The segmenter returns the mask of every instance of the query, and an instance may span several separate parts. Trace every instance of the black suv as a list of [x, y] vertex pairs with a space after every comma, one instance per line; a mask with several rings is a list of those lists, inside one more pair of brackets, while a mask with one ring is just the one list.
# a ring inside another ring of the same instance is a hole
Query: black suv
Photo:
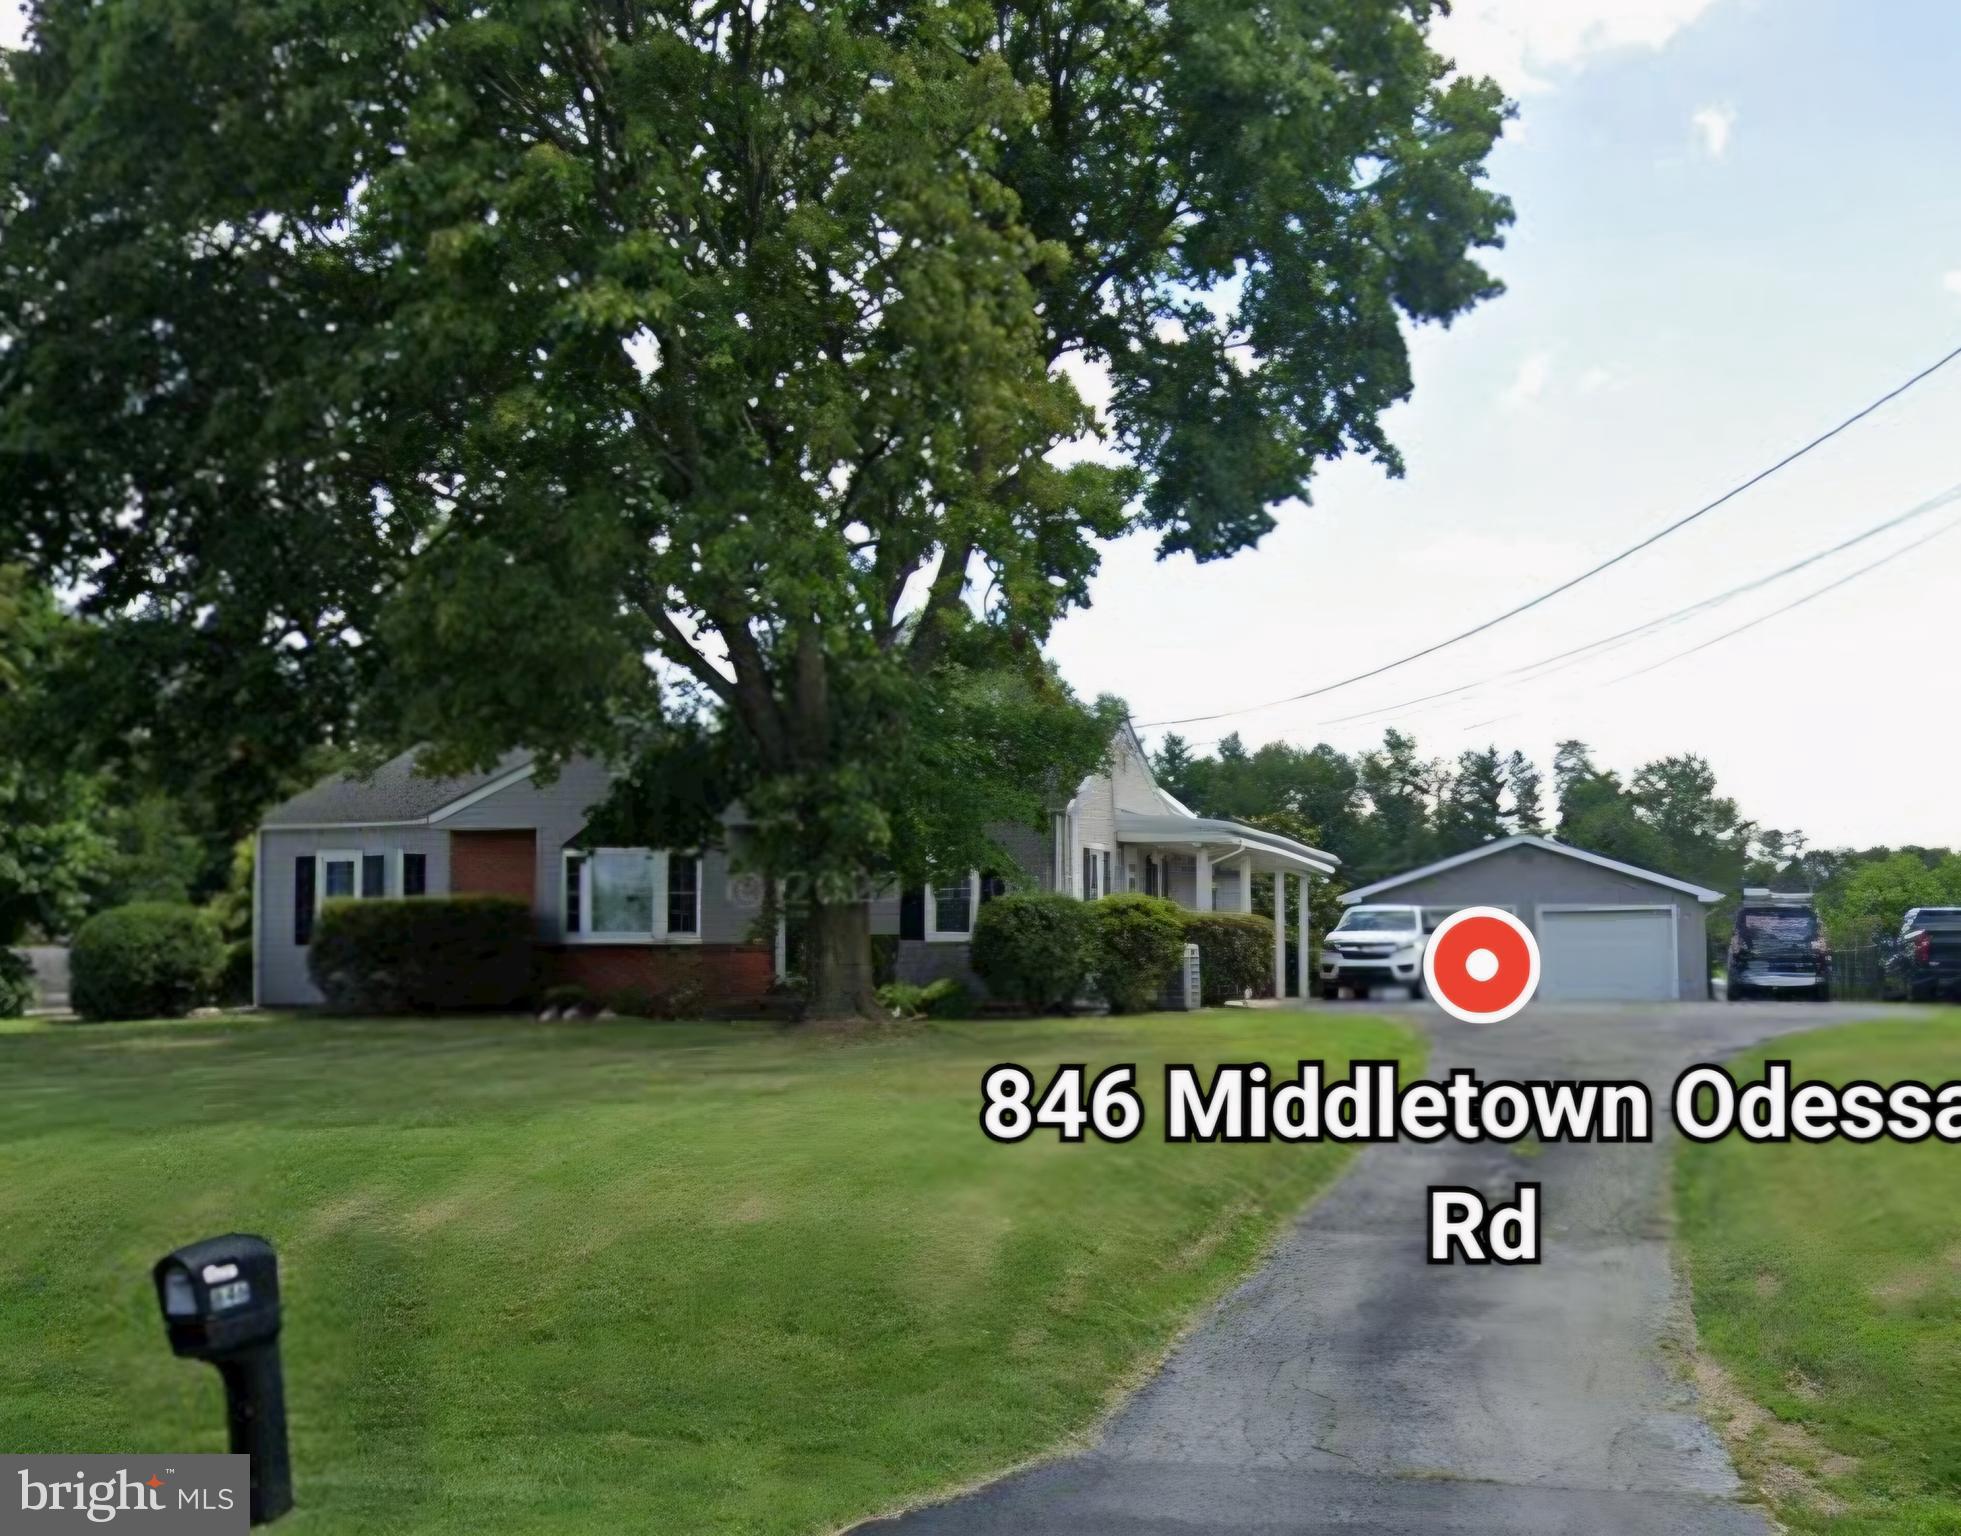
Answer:
[[1809, 893], [1774, 894], [1766, 890], [1745, 889], [1729, 950], [1727, 996], [1732, 1003], [1754, 996], [1802, 996], [1821, 1001], [1830, 1000], [1832, 979], [1832, 956]]
[[1932, 1000], [1941, 996], [1961, 996], [1961, 907], [1920, 907], [1906, 910], [1900, 933], [1887, 944], [1882, 980], [1883, 996], [1917, 1002]]

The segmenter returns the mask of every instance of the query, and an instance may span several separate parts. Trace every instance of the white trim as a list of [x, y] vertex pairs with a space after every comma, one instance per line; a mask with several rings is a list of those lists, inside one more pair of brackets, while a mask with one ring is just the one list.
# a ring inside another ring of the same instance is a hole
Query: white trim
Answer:
[[[558, 891], [560, 943], [567, 945], [651, 946], [658, 942], [658, 930], [664, 920], [664, 886], [659, 851], [642, 848], [597, 847], [584, 848], [562, 847]], [[591, 877], [592, 856], [602, 853], [644, 854], [648, 857], [651, 889], [650, 929], [644, 932], [593, 932], [584, 926], [590, 922], [592, 911]], [[582, 928], [576, 933], [567, 930], [565, 905], [566, 865], [574, 858], [579, 859], [579, 912]]]
[[1533, 834], [1518, 834], [1487, 843], [1477, 848], [1342, 894], [1340, 901], [1349, 905], [1364, 901], [1378, 893], [1520, 846], [1534, 847], [1693, 896], [1705, 904], [1714, 904], [1722, 899], [1721, 893]]
[[[699, 945], [702, 941], [705, 918], [706, 866], [704, 852], [684, 850], [659, 850], [655, 852], [657, 887], [657, 901], [655, 914], [656, 942], [671, 945]], [[692, 931], [674, 932], [670, 926], [671, 869], [676, 856], [694, 862], [696, 870], [695, 889], [695, 925]]]
[[[313, 853], [316, 861], [315, 880], [315, 927], [328, 899], [361, 899], [363, 851], [358, 849], [318, 849]], [[353, 871], [349, 896], [344, 898], [330, 898], [327, 889], [327, 870], [330, 863], [350, 863]]]
[[1680, 903], [1605, 903], [1575, 902], [1571, 903], [1538, 903], [1534, 904], [1532, 925], [1535, 937], [1543, 932], [1542, 915], [1546, 913], [1624, 912], [1660, 912], [1668, 914], [1670, 950], [1670, 1000], [1680, 1000], [1682, 988], [1680, 960]]
[[436, 825], [515, 784], [531, 778], [537, 770], [536, 762], [530, 762], [510, 771], [430, 813], [426, 819], [429, 825]]
[[368, 820], [302, 823], [263, 823], [257, 830], [261, 833], [274, 833], [368, 829], [392, 829], [427, 826], [427, 818], [409, 820]]
[[978, 917], [979, 895], [979, 874], [976, 870], [968, 872], [968, 925], [965, 930], [940, 930], [937, 925], [937, 904], [934, 885], [929, 881], [923, 888], [924, 920], [923, 932], [925, 941], [938, 943], [971, 942]]
[[252, 965], [252, 1006], [256, 1009], [261, 1006], [262, 976], [262, 942], [267, 919], [264, 903], [265, 851], [264, 828], [254, 833], [254, 857], [252, 902], [253, 912], [250, 936]]

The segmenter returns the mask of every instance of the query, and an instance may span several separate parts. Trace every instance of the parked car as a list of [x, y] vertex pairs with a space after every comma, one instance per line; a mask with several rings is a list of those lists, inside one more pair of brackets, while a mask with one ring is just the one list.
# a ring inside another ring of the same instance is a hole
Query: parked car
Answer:
[[1337, 999], [1346, 988], [1354, 997], [1366, 998], [1374, 988], [1401, 987], [1413, 1000], [1424, 996], [1423, 958], [1428, 939], [1421, 906], [1359, 905], [1347, 908], [1337, 926], [1325, 933], [1319, 959], [1322, 996]]
[[1832, 955], [1810, 893], [1774, 893], [1762, 888], [1745, 888], [1728, 953], [1728, 978], [1726, 994], [1731, 1003], [1762, 995], [1802, 996], [1821, 1001], [1830, 1000], [1832, 979]]
[[1887, 946], [1882, 973], [1882, 994], [1888, 998], [1919, 1002], [1946, 996], [1961, 996], [1961, 907], [1919, 907], [1906, 911], [1900, 932]]

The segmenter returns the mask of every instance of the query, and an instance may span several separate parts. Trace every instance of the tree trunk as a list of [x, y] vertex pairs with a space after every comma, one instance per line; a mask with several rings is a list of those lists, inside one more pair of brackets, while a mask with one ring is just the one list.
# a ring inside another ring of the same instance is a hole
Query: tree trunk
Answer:
[[806, 1020], [818, 1022], [883, 1020], [886, 1016], [876, 999], [872, 965], [869, 903], [862, 900], [842, 903], [813, 903], [809, 911], [806, 947], [809, 993]]

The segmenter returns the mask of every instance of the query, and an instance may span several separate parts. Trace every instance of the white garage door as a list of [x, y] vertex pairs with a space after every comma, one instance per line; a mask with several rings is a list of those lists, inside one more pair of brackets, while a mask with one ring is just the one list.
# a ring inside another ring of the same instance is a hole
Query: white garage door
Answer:
[[1673, 1000], [1677, 995], [1673, 913], [1667, 909], [1610, 909], [1540, 910], [1537, 931], [1542, 960], [1541, 998], [1557, 1001], [1612, 1001]]

